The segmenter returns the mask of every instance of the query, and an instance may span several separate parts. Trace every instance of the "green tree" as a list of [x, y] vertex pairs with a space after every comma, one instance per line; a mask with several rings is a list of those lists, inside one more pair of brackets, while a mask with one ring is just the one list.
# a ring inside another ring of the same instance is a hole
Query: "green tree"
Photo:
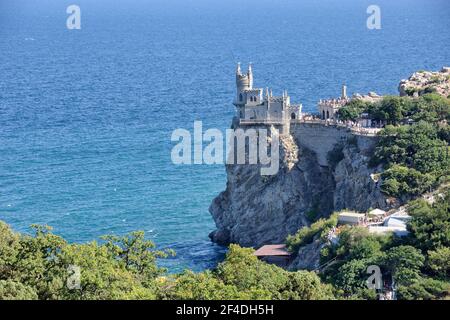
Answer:
[[59, 297], [58, 292], [63, 285], [63, 281], [60, 277], [63, 267], [59, 258], [59, 254], [67, 245], [66, 241], [62, 238], [56, 235], [51, 232], [51, 227], [46, 226], [32, 225], [34, 232], [34, 236], [22, 235], [19, 242], [20, 248], [17, 253], [14, 265], [14, 270], [11, 278], [27, 286], [34, 288], [40, 299], [55, 299]]
[[312, 242], [316, 236], [322, 235], [326, 234], [329, 230], [337, 225], [337, 221], [338, 213], [333, 213], [329, 218], [325, 219], [320, 219], [310, 225], [309, 227], [307, 226], [301, 228], [293, 235], [289, 235], [286, 240], [287, 247], [290, 252], [296, 253], [300, 247]]
[[289, 300], [330, 300], [334, 299], [333, 291], [332, 286], [328, 285], [322, 283], [319, 277], [314, 272], [304, 271], [297, 271], [288, 273], [289, 279], [287, 283], [287, 287], [283, 289], [282, 294], [282, 299]]
[[403, 300], [426, 300], [448, 298], [450, 294], [450, 284], [447, 282], [437, 280], [430, 278], [420, 278], [408, 285], [398, 285], [398, 299]]
[[408, 224], [408, 229], [412, 234], [416, 241], [416, 246], [421, 248], [425, 251], [432, 250], [443, 247], [450, 247], [450, 191], [447, 191], [442, 197], [437, 199], [433, 205], [428, 204], [426, 201], [420, 199], [411, 203], [408, 212], [412, 217], [411, 221]]
[[349, 120], [354, 121], [363, 113], [368, 111], [371, 105], [371, 103], [366, 102], [360, 99], [353, 99], [348, 103], [344, 106], [339, 109], [337, 114], [338, 114], [339, 119], [345, 121]]
[[151, 241], [145, 239], [145, 233], [142, 231], [136, 231], [122, 237], [113, 235], [103, 236], [102, 239], [106, 241], [105, 245], [111, 255], [120, 261], [126, 269], [139, 276], [143, 282], [150, 281], [162, 274], [167, 270], [157, 267], [156, 262], [157, 258], [166, 258], [175, 254], [173, 250], [155, 250], [155, 244]]
[[414, 100], [414, 110], [413, 119], [417, 121], [425, 121], [431, 123], [445, 120], [450, 122], [450, 100], [437, 94], [425, 94], [418, 99]]
[[0, 222], [0, 280], [4, 280], [8, 279], [13, 276], [14, 271], [14, 267], [17, 257], [18, 251], [20, 247], [19, 239], [20, 239], [19, 235], [13, 232], [7, 224], [1, 221]]
[[330, 286], [323, 284], [318, 277], [314, 273], [306, 272], [289, 272], [277, 266], [268, 264], [259, 260], [253, 254], [253, 249], [243, 248], [236, 245], [230, 245], [225, 261], [219, 264], [216, 273], [218, 278], [222, 280], [225, 285], [230, 285], [235, 287], [240, 291], [253, 298], [266, 299], [326, 299], [333, 297]]
[[230, 300], [249, 299], [268, 299], [271, 297], [271, 293], [264, 290], [260, 291], [251, 289], [246, 291], [239, 291], [235, 285], [226, 285], [211, 272], [207, 271], [199, 273], [195, 273], [191, 271], [187, 270], [171, 279], [165, 280], [163, 284], [164, 289], [161, 290], [162, 298], [164, 299], [189, 300], [221, 300], [226, 299]]
[[[125, 263], [121, 260], [119, 256], [112, 253], [106, 245], [99, 245], [95, 241], [84, 244], [74, 244], [66, 247], [60, 255], [61, 263], [64, 267], [61, 277], [64, 281], [60, 289], [60, 296], [66, 299], [98, 300], [113, 299], [131, 299], [138, 295], [144, 296], [147, 298], [154, 298], [153, 290], [144, 287], [138, 276], [126, 268]], [[80, 289], [71, 289], [67, 287], [66, 282], [70, 275], [68, 271], [67, 267], [72, 265], [77, 266], [80, 270]]]
[[10, 280], [0, 280], [0, 300], [37, 300], [38, 297], [34, 289], [21, 283]]
[[380, 101], [382, 102], [375, 103], [369, 106], [369, 114], [373, 120], [388, 122], [386, 123], [390, 124], [397, 124], [403, 120], [412, 110], [413, 106], [411, 99], [407, 97], [387, 96]]
[[397, 283], [403, 285], [408, 285], [419, 279], [420, 279], [421, 275], [420, 271], [424, 264], [425, 258], [419, 250], [411, 246], [398, 246], [387, 250], [386, 255], [383, 262], [385, 267], [390, 273], [394, 278]]
[[450, 278], [450, 247], [441, 247], [432, 251], [428, 251], [428, 265], [432, 271], [436, 274], [441, 278]]
[[376, 299], [376, 293], [374, 290], [370, 290], [367, 286], [367, 280], [369, 276], [367, 272], [368, 267], [374, 264], [374, 261], [370, 259], [352, 259], [345, 263], [339, 268], [335, 278], [333, 279], [335, 284], [337, 288], [343, 291], [345, 297], [349, 298], [366, 299]]
[[263, 262], [253, 255], [253, 250], [248, 248], [243, 248], [232, 244], [229, 248], [224, 262], [220, 263], [217, 269], [218, 277], [223, 280], [225, 284], [236, 286], [239, 290], [247, 291], [253, 288], [263, 290], [272, 294], [272, 298], [276, 299], [280, 299], [280, 292], [281, 288], [286, 287], [288, 280], [288, 275], [283, 269]]
[[381, 190], [386, 194], [397, 197], [410, 196], [417, 196], [430, 189], [435, 182], [435, 177], [430, 174], [423, 174], [417, 170], [398, 165], [393, 165], [381, 174], [382, 180]]

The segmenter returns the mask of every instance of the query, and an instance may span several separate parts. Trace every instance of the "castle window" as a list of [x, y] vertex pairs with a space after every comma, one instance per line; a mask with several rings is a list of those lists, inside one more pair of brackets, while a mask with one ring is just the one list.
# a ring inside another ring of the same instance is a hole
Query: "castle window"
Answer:
[[329, 119], [329, 111], [326, 112], [327, 116], [326, 118]]
[[296, 117], [295, 113], [291, 113], [291, 119], [295, 120], [296, 118]]
[[243, 99], [243, 98], [242, 94], [239, 94], [239, 101], [242, 101]]
[[325, 112], [323, 109], [322, 115], [322, 119], [325, 119]]

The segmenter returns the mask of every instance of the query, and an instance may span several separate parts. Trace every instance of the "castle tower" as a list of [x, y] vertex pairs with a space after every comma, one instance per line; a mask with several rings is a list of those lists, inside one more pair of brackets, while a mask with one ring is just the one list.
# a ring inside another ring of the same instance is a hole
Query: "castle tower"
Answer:
[[236, 106], [237, 105], [241, 105], [245, 104], [245, 95], [244, 91], [252, 89], [253, 85], [253, 75], [251, 65], [249, 65], [247, 74], [242, 74], [241, 69], [240, 63], [237, 64], [236, 73], [236, 85], [237, 93], [235, 101]]
[[344, 84], [342, 87], [342, 91], [341, 98], [343, 99], [347, 99], [347, 86]]

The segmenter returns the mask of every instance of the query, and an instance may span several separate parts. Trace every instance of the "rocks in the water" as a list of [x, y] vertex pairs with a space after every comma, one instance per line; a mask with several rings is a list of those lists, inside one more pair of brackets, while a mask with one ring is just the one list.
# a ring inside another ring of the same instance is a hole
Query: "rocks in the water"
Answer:
[[230, 235], [228, 230], [226, 229], [218, 229], [213, 231], [209, 234], [209, 238], [214, 242], [220, 245], [226, 245], [230, 243]]

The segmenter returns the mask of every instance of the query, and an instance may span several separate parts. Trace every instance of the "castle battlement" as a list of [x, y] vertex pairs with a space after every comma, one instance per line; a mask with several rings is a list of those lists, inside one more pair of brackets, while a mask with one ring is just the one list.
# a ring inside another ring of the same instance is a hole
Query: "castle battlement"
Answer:
[[[250, 126], [251, 125], [272, 125], [278, 127], [282, 133], [289, 133], [291, 125], [304, 124], [314, 124], [322, 126], [333, 126], [342, 128], [346, 128], [355, 135], [361, 135], [372, 136], [377, 134], [380, 128], [371, 128], [371, 120], [366, 117], [361, 116], [356, 122], [340, 121], [337, 115], [338, 110], [354, 99], [359, 99], [366, 101], [365, 96], [355, 95], [352, 97], [347, 97], [347, 87], [343, 85], [340, 97], [328, 99], [320, 99], [318, 105], [319, 117], [311, 114], [302, 113], [302, 104], [291, 104], [290, 97], [285, 89], [280, 96], [274, 96], [271, 89], [253, 88], [253, 71], [250, 63], [247, 73], [242, 73], [240, 64], [238, 64], [236, 71], [236, 96], [234, 100], [240, 125]], [[376, 100], [383, 98], [373, 93], [369, 93], [369, 99]]]
[[240, 63], [238, 63], [236, 71], [236, 96], [234, 101], [239, 119], [241, 124], [275, 124], [281, 126], [283, 132], [289, 132], [290, 119], [300, 119], [302, 114], [302, 104], [290, 104], [290, 97], [285, 89], [281, 96], [273, 96], [272, 91], [266, 88], [265, 93], [263, 88], [253, 88], [253, 76], [252, 65], [249, 64], [247, 73], [242, 73]]
[[344, 84], [342, 87], [342, 91], [341, 96], [337, 98], [325, 99], [320, 99], [318, 104], [318, 108], [319, 112], [321, 118], [325, 120], [328, 119], [334, 119], [336, 118], [336, 114], [338, 110], [352, 100], [347, 95], [347, 88]]

